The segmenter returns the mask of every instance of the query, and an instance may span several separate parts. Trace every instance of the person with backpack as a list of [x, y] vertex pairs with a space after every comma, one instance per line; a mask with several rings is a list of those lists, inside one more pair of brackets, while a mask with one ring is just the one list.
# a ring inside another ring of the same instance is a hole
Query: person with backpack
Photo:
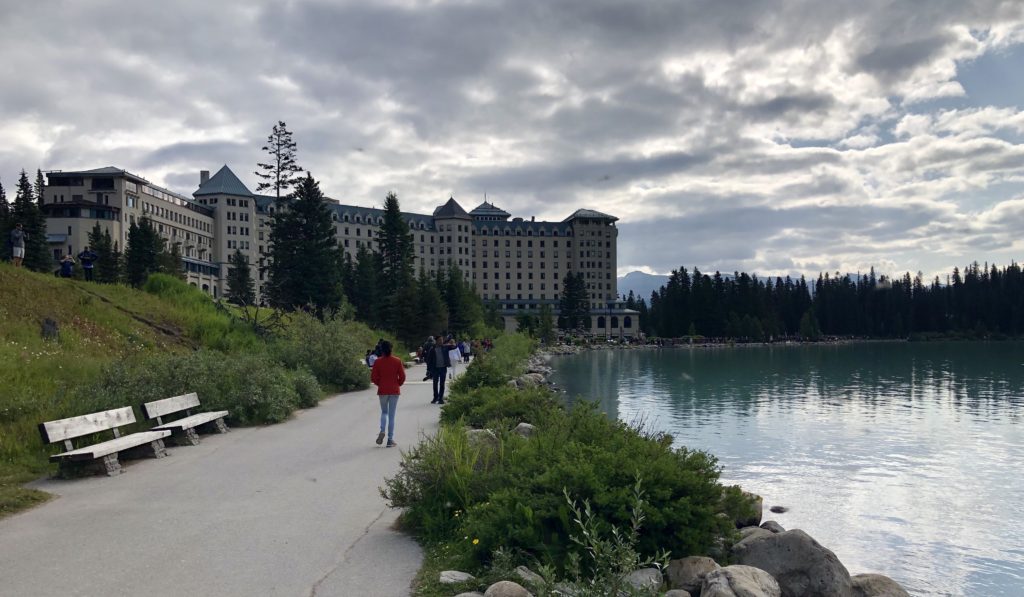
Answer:
[[376, 440], [376, 445], [382, 445], [387, 430], [387, 441], [386, 448], [395, 447], [394, 434], [396, 413], [400, 390], [406, 379], [404, 364], [401, 360], [392, 355], [392, 346], [390, 342], [382, 340], [378, 346], [381, 354], [374, 363], [371, 372], [371, 380], [378, 388], [378, 396], [381, 409], [380, 430]]

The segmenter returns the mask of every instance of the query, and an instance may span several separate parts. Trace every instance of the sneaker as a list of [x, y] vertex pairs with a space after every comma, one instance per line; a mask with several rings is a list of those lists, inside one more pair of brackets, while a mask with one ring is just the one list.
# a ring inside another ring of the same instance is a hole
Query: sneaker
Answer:
[[421, 380], [425, 382], [431, 380], [431, 376], [429, 375], [427, 375]]
[[389, 439], [386, 445], [387, 448], [396, 447], [398, 444], [392, 440]]
[[378, 435], [376, 439], [376, 444], [380, 446], [383, 442], [385, 435], [385, 434], [382, 430]]

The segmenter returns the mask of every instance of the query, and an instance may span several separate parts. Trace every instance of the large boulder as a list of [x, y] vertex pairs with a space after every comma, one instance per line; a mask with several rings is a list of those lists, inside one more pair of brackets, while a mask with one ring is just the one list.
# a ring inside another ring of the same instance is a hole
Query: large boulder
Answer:
[[477, 429], [467, 428], [466, 433], [469, 445], [473, 447], [481, 446], [494, 449], [498, 447], [499, 441], [495, 433], [489, 429]]
[[443, 584], [453, 584], [460, 583], [472, 580], [476, 580], [474, 576], [468, 573], [452, 570], [441, 571], [439, 578], [439, 582]]
[[743, 496], [745, 497], [752, 508], [753, 512], [749, 517], [739, 518], [734, 522], [737, 529], [752, 526], [756, 527], [760, 525], [763, 511], [763, 500], [761, 496], [747, 492], [743, 492]]
[[752, 534], [735, 545], [732, 551], [734, 561], [743, 565], [756, 567], [769, 573], [777, 580], [784, 597], [853, 597], [851, 577], [846, 569], [833, 552], [822, 546], [802, 530], [793, 530], [775, 534], [760, 528], [761, 534]]
[[741, 538], [732, 548], [734, 550], [739, 546], [759, 538], [768, 537], [772, 535], [772, 531], [758, 527], [746, 527], [746, 528], [739, 530]]
[[860, 574], [852, 577], [853, 595], [856, 597], [909, 597], [909, 593], [891, 578], [878, 574]]
[[778, 597], [782, 594], [779, 585], [773, 577], [763, 570], [749, 566], [737, 565], [732, 565], [710, 572], [705, 578], [701, 588], [700, 597]]
[[632, 571], [624, 577], [625, 582], [640, 591], [649, 591], [655, 589], [660, 589], [663, 582], [663, 577], [661, 571], [657, 568], [645, 568]]
[[684, 590], [694, 596], [699, 595], [705, 576], [709, 573], [721, 568], [712, 558], [700, 556], [689, 556], [684, 558], [672, 560], [667, 564], [666, 573], [670, 588]]
[[485, 592], [483, 597], [533, 597], [532, 594], [519, 584], [512, 581], [499, 581], [489, 586]]

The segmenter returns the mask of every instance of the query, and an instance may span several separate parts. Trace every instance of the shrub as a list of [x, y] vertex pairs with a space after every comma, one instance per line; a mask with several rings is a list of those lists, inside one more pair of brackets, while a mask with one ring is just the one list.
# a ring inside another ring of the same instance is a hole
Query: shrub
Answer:
[[227, 355], [213, 351], [199, 351], [186, 355], [165, 354], [134, 361], [116, 363], [105, 368], [98, 381], [78, 389], [78, 404], [84, 413], [132, 405], [141, 416], [141, 403], [197, 391], [204, 410], [229, 410], [229, 422], [242, 425], [279, 422], [283, 420], [298, 406], [309, 400], [296, 389], [300, 382], [307, 395], [312, 389], [308, 377], [298, 383], [298, 373], [288, 371], [265, 355], [243, 354]]
[[363, 361], [364, 348], [354, 333], [357, 325], [334, 317], [322, 322], [313, 316], [305, 313], [295, 313], [282, 334], [271, 343], [272, 355], [290, 369], [305, 367], [322, 383], [340, 391], [363, 389], [369, 386], [369, 372]]
[[482, 387], [463, 392], [453, 392], [442, 410], [441, 419], [442, 423], [455, 423], [461, 419], [468, 425], [475, 428], [492, 427], [499, 420], [510, 420], [512, 426], [522, 421], [536, 425], [549, 415], [549, 410], [560, 408], [554, 396], [547, 388], [536, 388], [520, 390], [507, 386], [497, 388]]
[[186, 325], [185, 334], [203, 347], [224, 351], [233, 351], [237, 350], [258, 351], [262, 350], [262, 344], [252, 328], [220, 308], [207, 294], [177, 278], [164, 274], [152, 274], [147, 279], [142, 288], [145, 292], [156, 296], [172, 306], [179, 317], [179, 321]]
[[292, 380], [297, 394], [297, 401], [296, 406], [299, 408], [308, 408], [316, 406], [325, 394], [316, 378], [306, 367], [301, 367], [291, 373]]
[[504, 386], [508, 381], [524, 372], [525, 364], [535, 345], [534, 340], [523, 334], [508, 334], [494, 340], [494, 348], [489, 352], [482, 352], [476, 355], [473, 361], [464, 374], [452, 384], [452, 392], [461, 392], [485, 386], [494, 387]]

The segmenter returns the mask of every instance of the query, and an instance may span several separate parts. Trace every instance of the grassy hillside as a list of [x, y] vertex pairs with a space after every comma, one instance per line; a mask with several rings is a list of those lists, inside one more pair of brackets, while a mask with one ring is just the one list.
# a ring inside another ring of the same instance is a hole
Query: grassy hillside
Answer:
[[[197, 390], [205, 403], [231, 409], [237, 424], [277, 422], [293, 410], [314, 405], [323, 394], [322, 387], [342, 391], [366, 386], [369, 377], [358, 361], [364, 347], [372, 347], [379, 334], [359, 323], [341, 320], [321, 323], [304, 316], [293, 316], [276, 339], [260, 338], [251, 328], [200, 292], [167, 276], [153, 276], [143, 291], [122, 286], [102, 285], [37, 274], [0, 262], [0, 517], [46, 499], [47, 495], [20, 487], [24, 483], [56, 469], [47, 460], [53, 449], [43, 445], [36, 427], [40, 422], [88, 413]], [[306, 349], [313, 341], [342, 347], [313, 361]], [[57, 324], [57, 338], [43, 337], [47, 320]], [[253, 394], [262, 396], [262, 403], [252, 404]]]

